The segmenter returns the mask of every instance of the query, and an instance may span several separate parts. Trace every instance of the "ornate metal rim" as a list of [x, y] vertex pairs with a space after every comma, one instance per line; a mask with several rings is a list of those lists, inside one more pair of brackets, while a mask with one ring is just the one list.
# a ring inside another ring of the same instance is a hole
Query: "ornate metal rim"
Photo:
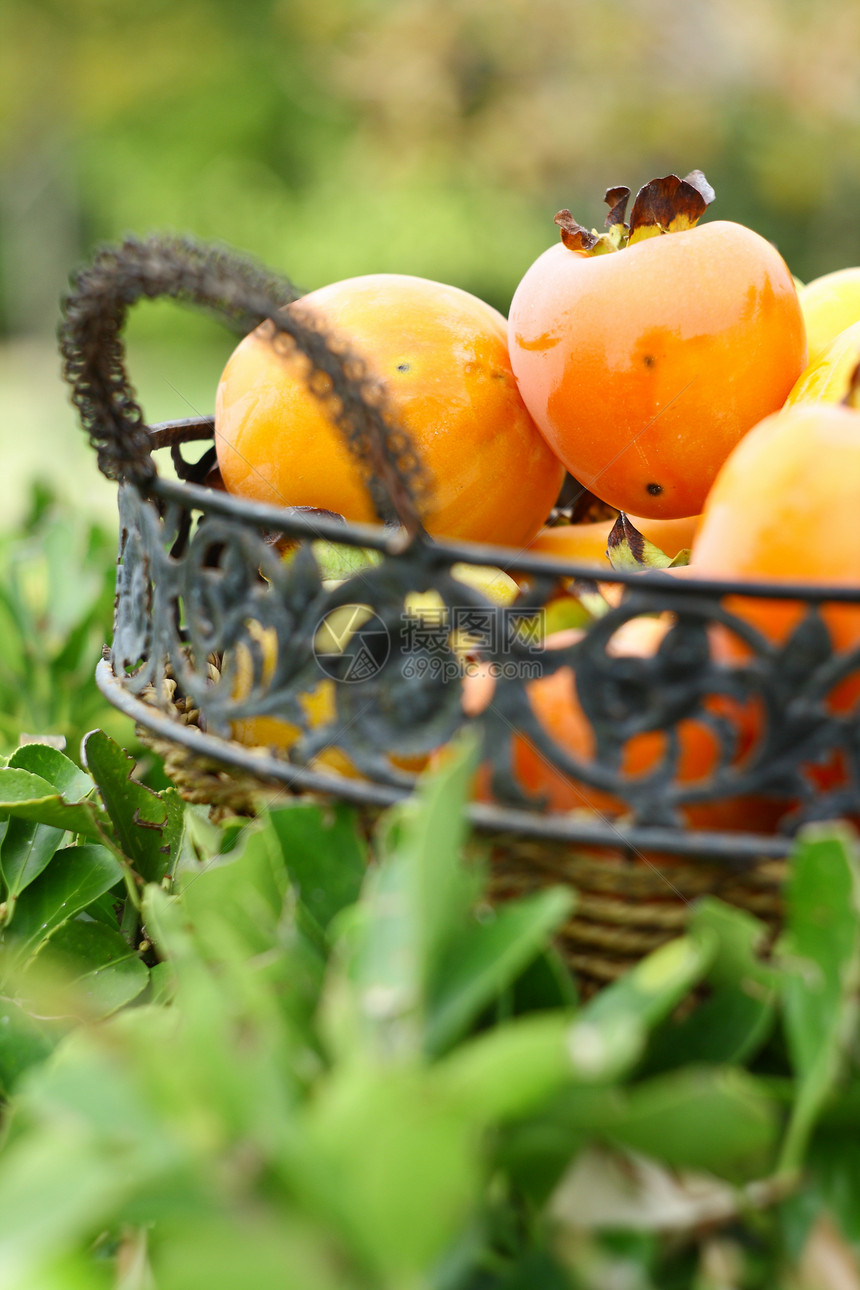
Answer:
[[[468, 821], [481, 833], [513, 834], [544, 841], [605, 848], [683, 856], [691, 854], [727, 864], [751, 858], [778, 860], [788, 855], [792, 845], [788, 837], [684, 831], [677, 829], [616, 827], [609, 834], [606, 825], [561, 815], [538, 816], [533, 812], [472, 802], [467, 809]], [[240, 745], [183, 724], [128, 693], [114, 673], [109, 662], [103, 659], [97, 665], [95, 677], [99, 690], [112, 705], [152, 733], [182, 746], [194, 754], [293, 790], [339, 798], [358, 806], [388, 807], [408, 798], [408, 789], [332, 775], [324, 775], [275, 757], [247, 750]]]
[[[157, 476], [147, 490], [153, 501], [147, 502], [135, 485], [124, 485], [120, 493], [138, 496], [140, 506], [154, 507], [161, 514], [188, 515], [195, 511], [254, 534], [273, 529], [298, 537], [331, 540], [345, 545], [372, 548], [395, 562], [417, 558], [442, 578], [456, 561], [478, 564], [508, 563], [544, 579], [564, 578], [594, 582], [594, 567], [477, 544], [445, 542], [431, 543], [419, 536], [404, 542], [402, 532], [392, 534], [377, 526], [348, 524], [251, 502], [184, 480], [176, 481]], [[549, 843], [611, 849], [618, 852], [695, 856], [741, 867], [750, 861], [783, 858], [791, 848], [787, 835], [668, 827], [589, 818], [585, 813], [539, 815], [518, 805], [473, 803], [469, 810], [470, 823], [480, 832], [529, 838]], [[287, 789], [334, 796], [359, 805], [385, 807], [408, 796], [409, 786], [326, 774], [183, 724], [134, 695], [105, 661], [98, 666], [97, 683], [109, 701], [151, 732], [200, 756]], [[662, 607], [706, 615], [723, 595], [754, 594], [756, 598], [804, 600], [813, 605], [831, 601], [860, 606], [860, 589], [770, 583], [740, 584], [723, 580], [674, 579], [662, 573], [605, 572], [599, 581], [653, 592]], [[212, 433], [211, 417], [164, 423], [149, 430], [154, 449], [175, 448], [183, 442], [208, 440]], [[121, 589], [117, 598], [120, 612], [130, 589]]]

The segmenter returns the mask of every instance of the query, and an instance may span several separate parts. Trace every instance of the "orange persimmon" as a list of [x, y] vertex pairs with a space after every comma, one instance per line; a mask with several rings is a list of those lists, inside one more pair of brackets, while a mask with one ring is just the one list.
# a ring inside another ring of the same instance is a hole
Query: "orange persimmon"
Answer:
[[550, 445], [580, 483], [613, 507], [638, 515], [667, 518], [697, 515], [722, 462], [741, 437], [766, 415], [780, 407], [806, 364], [806, 344], [803, 318], [792, 274], [773, 245], [750, 229], [728, 220], [695, 225], [713, 194], [698, 171], [682, 181], [673, 175], [644, 186], [636, 198], [628, 226], [623, 220], [627, 189], [609, 190], [608, 234], [587, 233], [566, 211], [558, 214], [563, 240], [543, 253], [521, 278], [510, 307], [509, 344], [513, 368], [524, 402]]
[[[505, 318], [492, 307], [457, 287], [406, 275], [378, 274], [344, 280], [319, 289], [289, 307], [321, 322], [365, 362], [371, 374], [379, 379], [391, 413], [408, 432], [430, 480], [423, 521], [431, 535], [515, 545], [528, 544], [546, 520], [562, 486], [563, 468], [533, 423], [518, 391], [507, 351]], [[241, 341], [226, 365], [216, 395], [215, 442], [222, 477], [227, 491], [281, 506], [307, 506], [332, 511], [354, 521], [373, 522], [376, 517], [362, 472], [331, 418], [329, 406], [308, 388], [308, 362], [297, 352], [283, 353], [271, 344], [272, 324], [263, 324]]]

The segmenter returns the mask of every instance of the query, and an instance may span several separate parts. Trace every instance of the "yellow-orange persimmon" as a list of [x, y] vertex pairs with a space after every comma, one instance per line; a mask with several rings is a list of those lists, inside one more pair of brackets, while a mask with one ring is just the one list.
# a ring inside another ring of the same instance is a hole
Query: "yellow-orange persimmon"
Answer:
[[808, 344], [808, 362], [814, 364], [840, 333], [860, 319], [860, 265], [841, 268], [812, 280], [799, 288], [798, 295], [805, 322]]
[[849, 326], [837, 335], [815, 360], [811, 360], [789, 393], [785, 407], [799, 403], [818, 402], [840, 403], [845, 399], [851, 386], [853, 374], [860, 363], [860, 320]]
[[[430, 534], [494, 543], [527, 544], [543, 524], [558, 496], [564, 470], [535, 426], [519, 394], [507, 351], [505, 318], [494, 308], [459, 288], [408, 275], [378, 274], [343, 280], [310, 293], [290, 308], [317, 319], [361, 357], [383, 386], [389, 409], [410, 435], [431, 482], [423, 521]], [[226, 365], [216, 396], [215, 444], [224, 484], [229, 492], [283, 506], [310, 506], [336, 512], [349, 520], [371, 522], [376, 518], [362, 472], [330, 418], [326, 405], [307, 386], [308, 361], [296, 353], [283, 355], [270, 344], [271, 324], [264, 324], [241, 341]]]
[[[763, 420], [735, 449], [723, 466], [708, 497], [692, 550], [691, 568], [703, 576], [844, 586], [860, 591], [860, 542], [857, 525], [860, 514], [860, 413], [847, 406], [824, 403], [799, 403]], [[797, 600], [769, 600], [736, 596], [730, 599], [731, 610], [775, 643], [784, 643], [807, 609]], [[848, 650], [860, 643], [860, 605], [828, 604], [821, 612], [836, 650]], [[834, 692], [831, 700], [837, 709], [850, 708], [860, 693], [860, 676], [846, 679]], [[742, 657], [748, 652], [737, 637], [719, 634], [728, 655]]]
[[665, 518], [698, 514], [722, 461], [750, 427], [781, 406], [807, 361], [804, 323], [792, 275], [772, 243], [734, 221], [715, 221], [695, 227], [687, 217], [635, 228], [626, 245], [605, 234], [595, 240], [577, 225], [563, 225], [562, 241], [544, 252], [524, 274], [510, 306], [509, 341], [512, 363], [524, 401], [551, 446], [580, 483], [610, 505], [633, 514]]
[[[570, 776], [553, 766], [524, 733], [518, 731], [513, 740], [513, 770], [518, 783], [532, 794], [544, 797], [551, 811], [587, 810], [611, 820], [627, 812], [624, 803], [616, 796]], [[567, 666], [527, 684], [529, 703], [539, 724], [557, 745], [572, 757], [588, 765], [597, 752], [594, 734], [580, 702], [574, 668]], [[751, 830], [771, 830], [778, 816], [778, 805], [759, 799], [737, 797], [686, 805], [682, 813], [689, 828]], [[688, 786], [707, 781], [720, 764], [720, 746], [712, 726], [700, 718], [689, 718], [677, 723], [678, 752], [674, 770], [674, 782]], [[655, 651], [673, 622], [669, 615], [657, 619], [644, 617], [630, 620], [613, 635], [607, 651], [613, 655], [646, 657]], [[622, 773], [634, 779], [648, 776], [660, 766], [670, 746], [667, 733], [656, 730], [636, 734], [626, 743], [621, 762]], [[734, 756], [739, 763], [750, 750], [751, 738], [744, 738], [748, 723], [740, 706], [715, 697], [707, 704], [734, 723], [739, 737]], [[473, 716], [492, 701], [493, 681], [479, 673], [465, 680], [464, 709]], [[572, 644], [580, 633], [568, 632], [547, 639], [547, 648]], [[482, 767], [478, 790], [480, 797], [489, 797], [488, 773]]]

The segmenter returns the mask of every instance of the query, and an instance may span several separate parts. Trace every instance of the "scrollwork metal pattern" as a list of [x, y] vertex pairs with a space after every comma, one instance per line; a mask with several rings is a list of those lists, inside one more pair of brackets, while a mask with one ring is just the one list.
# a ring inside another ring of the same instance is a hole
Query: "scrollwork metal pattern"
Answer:
[[[466, 726], [477, 732], [495, 801], [515, 811], [523, 831], [543, 805], [524, 790], [515, 767], [516, 750], [525, 739], [545, 761], [603, 803], [606, 845], [617, 845], [630, 829], [681, 830], [691, 808], [728, 799], [751, 798], [771, 800], [786, 834], [805, 820], [860, 813], [860, 725], [855, 704], [833, 704], [854, 673], [860, 691], [860, 649], [834, 654], [822, 606], [811, 599], [787, 641], [777, 646], [754, 628], [740, 610], [739, 588], [723, 595], [662, 574], [617, 576], [628, 588], [622, 600], [561, 648], [545, 649], [528, 629], [559, 585], [554, 562], [521, 555], [512, 562], [528, 567], [529, 583], [512, 609], [501, 610], [451, 572], [455, 561], [503, 562], [506, 552], [413, 539], [402, 551], [375, 529], [381, 560], [335, 586], [324, 583], [308, 542], [287, 562], [268, 540], [258, 507], [229, 497], [202, 489], [160, 481], [155, 503], [130, 483], [120, 489], [122, 537], [112, 666], [125, 688], [169, 709], [170, 681], [194, 704], [201, 729], [227, 740], [238, 721], [273, 716], [297, 732], [279, 752], [286, 766], [325, 766], [324, 752], [337, 747], [358, 774], [379, 785], [408, 790], [418, 761]], [[594, 742], [588, 755], [573, 756], [541, 725], [529, 703], [527, 678], [571, 668]], [[348, 675], [351, 657], [321, 656], [314, 643], [327, 616], [357, 604], [374, 616], [384, 645], [363, 677]], [[684, 727], [694, 722], [708, 731], [717, 753], [707, 778], [682, 781], [677, 774]], [[624, 655], [612, 650], [616, 634], [633, 619], [670, 614], [672, 624], [654, 652]], [[494, 672], [493, 702], [480, 714], [466, 715], [461, 702], [463, 672], [481, 666]], [[283, 511], [279, 516], [284, 532], [366, 544], [369, 530], [316, 525]], [[440, 631], [411, 631], [410, 598], [433, 592]], [[660, 742], [646, 773], [625, 774], [625, 751], [644, 736]], [[492, 617], [494, 630], [458, 646], [451, 629], [455, 614], [463, 624]], [[713, 632], [720, 631], [744, 657], [719, 662], [712, 649]], [[308, 700], [324, 683], [332, 693], [325, 720], [309, 714]], [[753, 853], [755, 838], [725, 835], [726, 856]], [[247, 747], [242, 764], [252, 771], [256, 750]], [[607, 799], [618, 801], [617, 817], [605, 808]], [[582, 832], [593, 842], [594, 820]]]

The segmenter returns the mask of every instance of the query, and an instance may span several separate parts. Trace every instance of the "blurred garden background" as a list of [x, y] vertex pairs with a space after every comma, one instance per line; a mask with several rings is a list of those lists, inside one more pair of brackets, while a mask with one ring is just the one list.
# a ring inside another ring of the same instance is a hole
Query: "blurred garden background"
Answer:
[[[61, 296], [69, 273], [103, 241], [164, 229], [219, 240], [251, 253], [308, 288], [367, 270], [405, 271], [451, 281], [506, 309], [522, 271], [555, 236], [553, 213], [567, 205], [586, 226], [603, 222], [602, 191], [616, 182], [635, 188], [655, 175], [702, 167], [718, 193], [708, 218], [739, 219], [773, 240], [801, 280], [860, 260], [860, 76], [860, 7], [846, 0], [713, 0], [681, 6], [664, 0], [606, 0], [599, 4], [535, 0], [141, 0], [133, 6], [98, 0], [5, 0], [0, 17], [0, 409], [3, 423], [2, 530], [13, 529], [27, 512], [30, 479], [44, 477], [88, 516], [112, 516], [114, 495], [80, 436], [59, 376], [54, 339]], [[166, 305], [139, 306], [129, 327], [130, 365], [145, 411], [152, 421], [211, 411], [216, 380], [233, 341], [213, 324]]]
[[[556, 943], [576, 897], [568, 886], [532, 891], [494, 912], [482, 865], [460, 863], [476, 750], [463, 747], [369, 838], [348, 809], [285, 799], [257, 822], [211, 818], [205, 805], [184, 805], [126, 718], [101, 699], [92, 674], [111, 627], [116, 559], [116, 487], [101, 477], [61, 381], [56, 332], [69, 275], [106, 242], [166, 231], [233, 246], [310, 289], [353, 274], [394, 270], [452, 282], [506, 311], [521, 274], [557, 236], [553, 214], [567, 206], [585, 226], [603, 224], [605, 188], [702, 168], [717, 193], [706, 217], [742, 221], [773, 241], [801, 281], [860, 262], [860, 3], [844, 0], [225, 0], [1, 0], [0, 11], [0, 1116], [0, 1290], [491, 1290], [857, 1290], [860, 1285], [860, 853], [854, 831], [813, 829], [797, 843], [779, 941], [754, 914], [708, 898], [692, 907], [687, 932], [590, 997], [581, 997]], [[150, 422], [212, 413], [218, 376], [236, 340], [208, 318], [162, 302], [136, 305], [127, 328], [129, 369]]]

